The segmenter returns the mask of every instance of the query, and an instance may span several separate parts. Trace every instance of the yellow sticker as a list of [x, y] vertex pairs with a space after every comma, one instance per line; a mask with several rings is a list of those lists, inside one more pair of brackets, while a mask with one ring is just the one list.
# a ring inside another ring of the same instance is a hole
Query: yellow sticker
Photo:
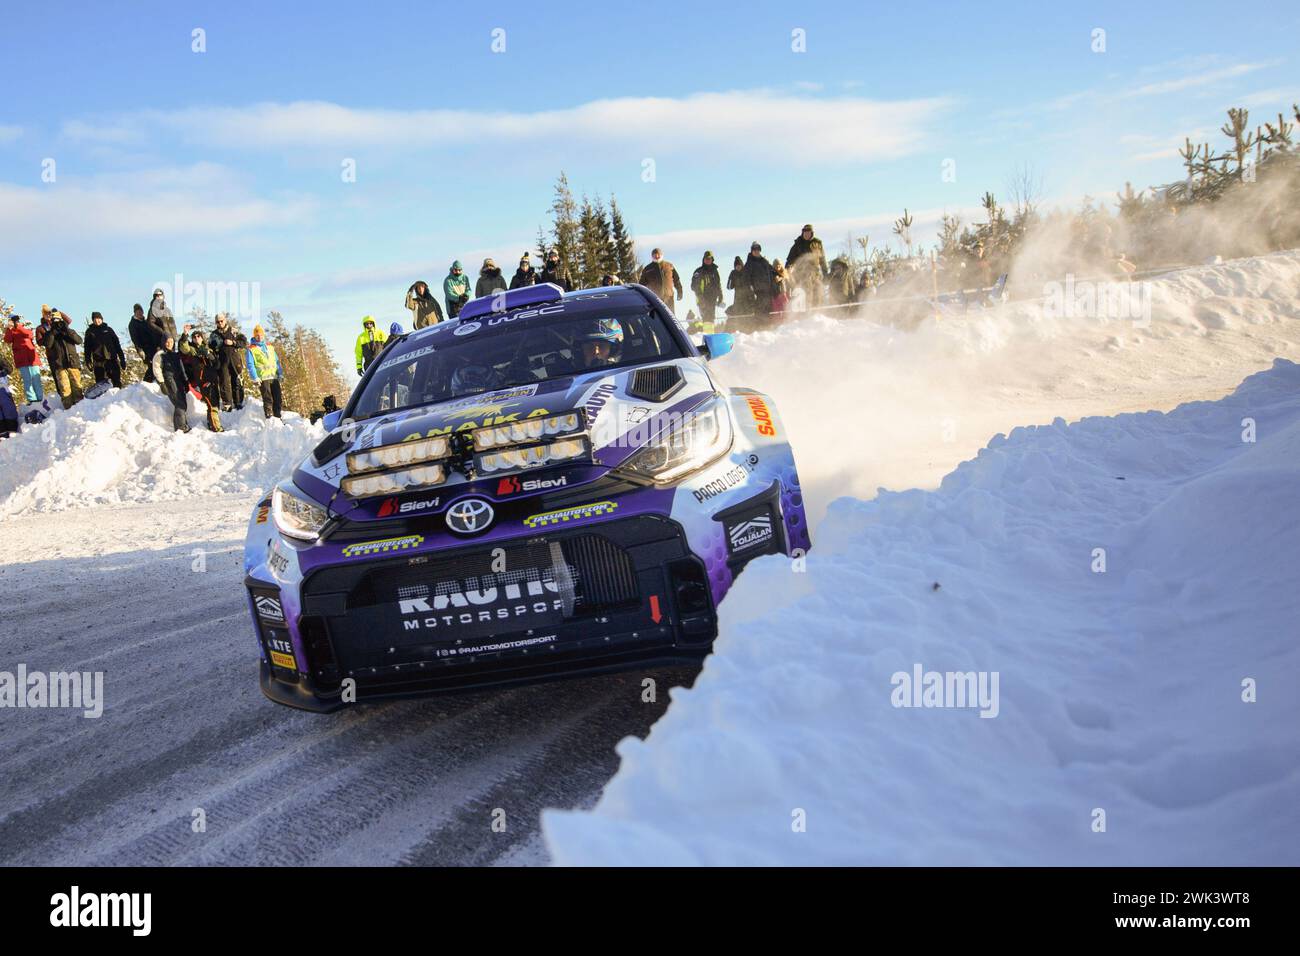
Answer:
[[283, 653], [278, 651], [270, 651], [270, 655], [272, 662], [275, 666], [292, 670], [296, 670], [296, 663], [295, 659], [292, 655]]
[[424, 539], [421, 535], [408, 535], [346, 546], [342, 551], [343, 557], [350, 557], [367, 556], [415, 547], [423, 543]]
[[607, 500], [534, 515], [524, 519], [524, 524], [530, 528], [535, 528], [605, 515], [610, 513], [617, 509], [617, 503]]

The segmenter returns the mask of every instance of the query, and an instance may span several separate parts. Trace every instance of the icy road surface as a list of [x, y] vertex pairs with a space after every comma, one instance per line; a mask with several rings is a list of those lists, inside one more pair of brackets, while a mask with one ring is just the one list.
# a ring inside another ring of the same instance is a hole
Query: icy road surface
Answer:
[[[369, 705], [326, 717], [294, 711], [265, 701], [257, 685], [256, 650], [240, 585], [240, 553], [248, 499], [234, 496], [4, 519], [7, 541], [27, 541], [36, 561], [0, 565], [0, 587], [8, 595], [2, 669], [105, 671], [106, 708], [98, 720], [61, 710], [5, 710], [0, 757], [0, 864], [473, 864], [546, 862], [536, 831], [541, 808], [589, 806], [617, 767], [614, 743], [630, 734], [643, 736], [668, 705], [667, 686], [692, 680], [693, 670], [681, 668], [549, 683], [526, 688]], [[658, 679], [658, 702], [642, 703], [641, 679]], [[195, 833], [191, 823], [202, 809], [207, 832]], [[504, 811], [505, 830], [493, 830], [494, 811]], [[206, 556], [206, 572], [193, 570], [200, 549]]]

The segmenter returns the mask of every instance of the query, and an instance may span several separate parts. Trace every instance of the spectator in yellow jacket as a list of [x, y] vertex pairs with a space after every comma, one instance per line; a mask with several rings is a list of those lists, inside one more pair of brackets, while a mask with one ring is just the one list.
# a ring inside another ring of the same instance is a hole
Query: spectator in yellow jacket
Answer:
[[373, 317], [368, 315], [363, 318], [363, 331], [356, 340], [355, 355], [357, 372], [360, 376], [383, 349], [387, 336], [383, 331], [377, 328]]

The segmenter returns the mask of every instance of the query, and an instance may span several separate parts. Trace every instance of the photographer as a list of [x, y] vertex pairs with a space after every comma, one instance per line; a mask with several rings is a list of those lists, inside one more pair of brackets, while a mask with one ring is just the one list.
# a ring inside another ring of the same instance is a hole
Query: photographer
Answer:
[[81, 385], [80, 366], [78, 347], [83, 344], [83, 339], [70, 325], [68, 317], [56, 309], [51, 309], [48, 328], [38, 329], [36, 334], [37, 342], [45, 348], [47, 361], [64, 407], [70, 408], [82, 399], [83, 393]]
[[15, 363], [19, 370], [28, 404], [43, 401], [44, 395], [40, 372], [41, 362], [32, 330], [24, 324], [20, 315], [15, 314], [9, 317], [9, 324], [4, 333], [4, 341], [11, 347]]

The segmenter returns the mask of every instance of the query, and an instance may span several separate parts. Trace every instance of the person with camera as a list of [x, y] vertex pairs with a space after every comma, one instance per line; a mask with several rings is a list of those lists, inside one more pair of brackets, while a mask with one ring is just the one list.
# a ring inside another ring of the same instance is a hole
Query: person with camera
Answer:
[[44, 323], [36, 332], [36, 342], [45, 349], [48, 365], [64, 407], [69, 409], [83, 398], [81, 382], [81, 365], [77, 347], [83, 345], [83, 339], [71, 326], [68, 316], [56, 309], [50, 309], [48, 327]]
[[33, 330], [25, 325], [21, 315], [14, 314], [9, 317], [9, 323], [4, 333], [3, 339], [10, 347], [23, 384], [27, 403], [41, 402], [44, 397], [43, 386], [40, 373], [41, 369], [41, 362], [35, 341]]

